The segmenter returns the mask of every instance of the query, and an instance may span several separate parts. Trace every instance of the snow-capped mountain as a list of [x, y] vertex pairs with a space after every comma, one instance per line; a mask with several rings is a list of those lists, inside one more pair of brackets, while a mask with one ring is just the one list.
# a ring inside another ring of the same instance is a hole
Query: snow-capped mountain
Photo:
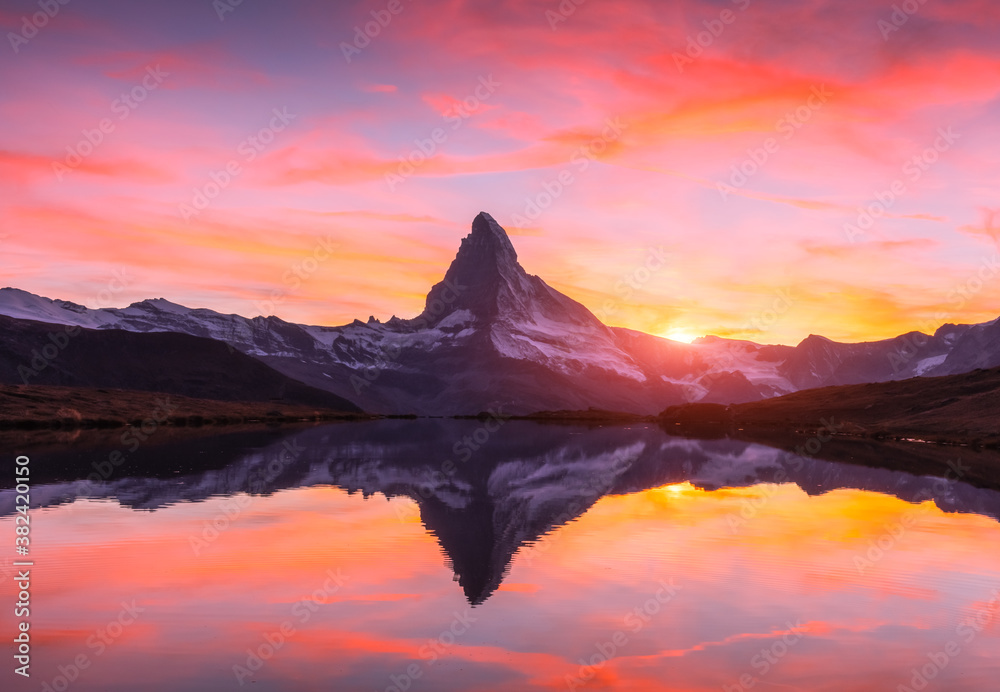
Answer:
[[[279, 411], [281, 405], [305, 406], [353, 412], [361, 411], [351, 402], [328, 391], [312, 387], [283, 375], [259, 360], [231, 348], [217, 340], [174, 332], [136, 332], [110, 329], [69, 328], [31, 320], [17, 319], [0, 315], [0, 385], [31, 384], [94, 389], [109, 388], [170, 394], [219, 401], [242, 402], [272, 402]], [[86, 403], [80, 403], [85, 412], [94, 413]], [[74, 405], [65, 410], [76, 410], [76, 415], [84, 416]], [[22, 398], [15, 409], [28, 401]]]
[[740, 403], [825, 385], [859, 383], [958, 373], [1000, 365], [1000, 319], [983, 325], [945, 325], [933, 335], [913, 334], [871, 343], [846, 344], [811, 335], [796, 347], [759, 345], [753, 342], [707, 337], [690, 345], [604, 324], [585, 307], [523, 270], [504, 229], [487, 213], [478, 214], [443, 280], [430, 290], [423, 313], [414, 319], [367, 320], [336, 327], [297, 325], [272, 317], [249, 318], [181, 306], [162, 299], [146, 300], [121, 309], [94, 309], [9, 288], [0, 290], [0, 315], [51, 323], [140, 332], [178, 332], [222, 341], [297, 380], [339, 395], [374, 413], [472, 414], [498, 407], [510, 415], [544, 410], [597, 408], [650, 414], [675, 404], [691, 402]]

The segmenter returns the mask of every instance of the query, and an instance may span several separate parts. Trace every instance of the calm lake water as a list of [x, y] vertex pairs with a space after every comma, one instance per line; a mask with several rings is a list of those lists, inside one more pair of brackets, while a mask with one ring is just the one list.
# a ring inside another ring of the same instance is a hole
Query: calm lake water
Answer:
[[[429, 420], [385, 421], [218, 436], [154, 446], [151, 439], [117, 467], [102, 466], [115, 445], [63, 452], [25, 450], [36, 474], [32, 489], [31, 682], [2, 673], [17, 689], [90, 690], [284, 690], [372, 692], [598, 690], [927, 690], [982, 692], [1000, 687], [1000, 493], [952, 481], [794, 456], [768, 447], [729, 440], [698, 441], [671, 437], [655, 426], [587, 427]], [[12, 561], [14, 490], [0, 491], [4, 568]], [[4, 569], [3, 640], [14, 631], [12, 580]]]

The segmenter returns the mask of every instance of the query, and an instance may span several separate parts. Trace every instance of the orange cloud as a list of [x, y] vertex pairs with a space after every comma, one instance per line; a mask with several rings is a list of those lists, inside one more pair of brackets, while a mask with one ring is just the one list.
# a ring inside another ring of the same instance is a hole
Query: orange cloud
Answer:
[[964, 225], [959, 227], [960, 231], [978, 239], [986, 240], [1000, 245], [1000, 209], [985, 208], [981, 210], [983, 221], [980, 226]]

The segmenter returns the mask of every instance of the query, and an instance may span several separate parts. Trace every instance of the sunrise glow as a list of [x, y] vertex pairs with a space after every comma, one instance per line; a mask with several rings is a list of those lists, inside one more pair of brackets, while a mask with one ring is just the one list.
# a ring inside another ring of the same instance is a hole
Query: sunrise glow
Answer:
[[[939, 643], [928, 623], [983, 607], [980, 582], [994, 584], [1000, 561], [981, 546], [997, 539], [997, 522], [981, 516], [943, 513], [930, 503], [918, 507], [890, 497], [848, 489], [811, 498], [794, 485], [703, 491], [686, 482], [629, 495], [604, 498], [579, 519], [561, 528], [535, 553], [525, 548], [514, 558], [507, 585], [473, 613], [477, 626], [446, 651], [461, 665], [450, 674], [439, 666], [427, 666], [425, 676], [436, 683], [453, 675], [466, 690], [501, 690], [486, 677], [522, 675], [519, 690], [567, 690], [566, 677], [605, 635], [623, 627], [623, 617], [667, 579], [682, 593], [640, 632], [599, 675], [612, 690], [658, 690], [667, 677], [675, 690], [717, 690], [739, 678], [755, 654], [793, 613], [808, 641], [771, 674], [775, 683], [787, 679], [807, 681], [803, 689], [835, 689], [822, 683], [844, 673], [841, 655], [851, 652], [851, 675], [870, 681], [894, 680]], [[213, 659], [235, 664], [283, 619], [297, 627], [289, 645], [259, 674], [263, 686], [281, 676], [314, 676], [324, 680], [350, 674], [365, 680], [358, 689], [386, 689], [389, 673], [426, 660], [427, 633], [412, 623], [427, 621], [440, 630], [454, 613], [468, 612], [433, 537], [411, 522], [399, 523], [412, 501], [406, 498], [364, 500], [334, 488], [298, 489], [255, 500], [246, 513], [195, 558], [189, 543], [225, 505], [225, 499], [170, 507], [135, 518], [114, 503], [83, 501], [45, 511], [43, 559], [72, 563], [98, 559], [117, 568], [97, 574], [54, 573], [38, 585], [39, 598], [50, 604], [38, 621], [48, 632], [39, 649], [40, 660], [52, 667], [71, 658], [99, 621], [116, 613], [124, 593], [147, 611], [88, 673], [87, 682], [100, 685], [125, 667], [153, 666], [151, 654], [167, 646], [219, 687], [232, 683], [230, 665], [212, 666]], [[920, 520], [885, 560], [862, 576], [853, 565], [887, 529], [915, 516]], [[999, 632], [995, 624], [984, 631], [961, 664], [967, 675], [987, 675]], [[305, 617], [303, 602], [328, 582], [331, 573], [344, 581]], [[738, 532], [728, 529], [729, 520], [761, 497], [768, 501]], [[186, 684], [182, 666], [156, 663], [157, 680]], [[608, 565], [638, 555], [648, 568], [635, 575]], [[936, 557], [929, 561], [917, 535], [932, 542]], [[711, 617], [709, 605], [725, 609], [724, 617]], [[810, 517], [789, 528], [789, 516]], [[113, 530], [98, 521], [119, 518]], [[513, 631], [523, 637], [509, 651]], [[955, 578], [962, 568], [978, 576]], [[331, 665], [331, 650], [343, 663]], [[207, 611], [218, 619], [201, 621]]]
[[[611, 303], [605, 322], [685, 340], [702, 333], [793, 345], [812, 332], [847, 341], [884, 337], [950, 322], [983, 322], [1000, 314], [997, 260], [1000, 143], [994, 125], [1000, 113], [1000, 5], [984, 0], [922, 3], [912, 16], [894, 20], [891, 3], [845, 2], [564, 2], [537, 0], [485, 3], [404, 0], [388, 21], [384, 2], [241, 3], [222, 13], [208, 0], [169, 4], [69, 3], [29, 41], [9, 45], [0, 64], [0, 248], [6, 285], [99, 308], [160, 296], [184, 305], [319, 324], [419, 314], [428, 288], [441, 278], [477, 212], [487, 210], [509, 231], [525, 268], [597, 312]], [[0, 9], [2, 34], [22, 31], [25, 10]], [[116, 271], [130, 278], [125, 289], [100, 299]]]
[[668, 330], [662, 334], [663, 337], [672, 340], [687, 343], [691, 343], [700, 337], [688, 329], [680, 328], [675, 328]]

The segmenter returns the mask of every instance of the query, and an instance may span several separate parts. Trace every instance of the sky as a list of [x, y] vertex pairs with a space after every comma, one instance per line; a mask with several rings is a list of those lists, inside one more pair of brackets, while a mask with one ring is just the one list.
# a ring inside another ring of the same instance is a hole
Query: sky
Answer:
[[848, 341], [877, 339], [952, 323], [984, 322], [1000, 316], [1000, 41], [1000, 4], [986, 0], [830, 1], [390, 0], [272, 3], [261, 0], [179, 0], [169, 3], [70, 0], [63, 4], [0, 0], [0, 284], [96, 307], [118, 307], [151, 297], [248, 316], [275, 314], [288, 321], [326, 325], [420, 314], [428, 288], [441, 279], [477, 212], [488, 211], [509, 231], [524, 268], [587, 306], [607, 323], [683, 340], [709, 334], [791, 345], [813, 333]]

